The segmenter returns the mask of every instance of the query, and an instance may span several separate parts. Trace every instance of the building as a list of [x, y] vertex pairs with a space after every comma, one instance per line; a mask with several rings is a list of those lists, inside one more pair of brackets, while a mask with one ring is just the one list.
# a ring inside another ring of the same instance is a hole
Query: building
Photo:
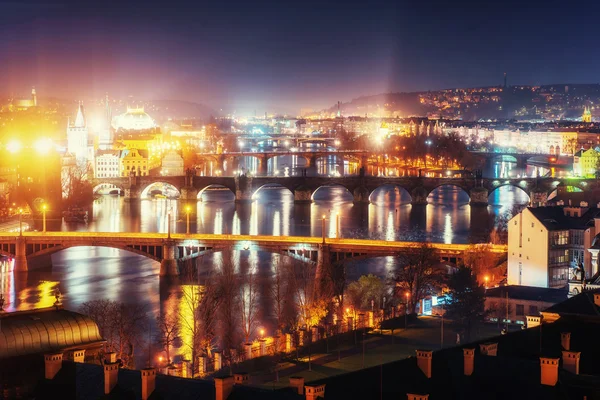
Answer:
[[584, 107], [584, 111], [582, 115], [582, 122], [585, 123], [591, 123], [592, 121], [591, 109], [588, 107]]
[[164, 156], [162, 160], [161, 175], [166, 176], [184, 176], [184, 161], [181, 155], [179, 155], [175, 150], [171, 150]]
[[526, 325], [528, 315], [539, 315], [540, 311], [544, 311], [550, 307], [567, 299], [568, 291], [564, 289], [543, 288], [524, 286], [509, 285], [486, 289], [485, 309], [488, 313], [486, 319], [490, 322]]
[[78, 162], [87, 162], [89, 158], [89, 149], [88, 128], [84, 113], [84, 109], [82, 104], [80, 101], [78, 108], [76, 118], [72, 124], [69, 119], [67, 130], [67, 152], [74, 155]]
[[97, 178], [115, 178], [121, 176], [120, 157], [120, 152], [116, 150], [99, 150], [96, 154], [95, 160], [94, 175]]
[[591, 277], [598, 271], [598, 267], [589, 250], [596, 235], [600, 228], [600, 210], [596, 208], [590, 208], [584, 202], [580, 207], [568, 206], [560, 206], [527, 208], [510, 220], [508, 224], [508, 284], [550, 288], [563, 288], [574, 275], [576, 269], [579, 265], [584, 269], [586, 277]]
[[116, 117], [114, 123], [114, 127], [117, 131], [121, 130], [128, 131], [141, 131], [154, 130], [157, 126], [154, 120], [145, 112], [143, 107], [137, 108], [133, 108], [127, 107], [127, 111], [124, 113]]
[[10, 99], [8, 103], [2, 107], [2, 111], [14, 112], [17, 111], [26, 111], [38, 106], [37, 99], [37, 94], [35, 88], [32, 88], [31, 94], [31, 98], [24, 98]]
[[152, 168], [149, 162], [148, 151], [139, 149], [126, 149], [121, 151], [120, 156], [120, 177], [129, 177], [132, 173], [137, 176], [148, 176]]
[[587, 150], [581, 150], [575, 153], [573, 163], [573, 172], [575, 176], [590, 178], [595, 178], [598, 168], [598, 164], [600, 157], [600, 153], [594, 148], [590, 148]]

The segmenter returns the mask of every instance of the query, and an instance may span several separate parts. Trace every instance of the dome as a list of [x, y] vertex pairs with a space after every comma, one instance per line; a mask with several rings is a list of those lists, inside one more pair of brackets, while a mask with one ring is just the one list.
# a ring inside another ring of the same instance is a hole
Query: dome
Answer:
[[125, 130], [148, 130], [153, 129], [157, 126], [154, 121], [148, 114], [144, 112], [144, 108], [131, 108], [127, 107], [127, 112], [120, 115], [116, 118], [115, 129], [118, 130], [120, 129]]

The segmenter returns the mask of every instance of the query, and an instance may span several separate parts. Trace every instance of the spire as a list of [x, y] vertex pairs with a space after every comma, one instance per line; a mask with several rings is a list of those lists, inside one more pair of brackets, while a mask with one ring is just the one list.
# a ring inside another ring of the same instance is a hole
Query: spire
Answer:
[[86, 121], [85, 121], [83, 105], [81, 101], [80, 100], [74, 127], [78, 127], [82, 128], [86, 126]]
[[33, 106], [37, 106], [37, 97], [35, 87], [32, 87], [32, 93], [31, 91]]

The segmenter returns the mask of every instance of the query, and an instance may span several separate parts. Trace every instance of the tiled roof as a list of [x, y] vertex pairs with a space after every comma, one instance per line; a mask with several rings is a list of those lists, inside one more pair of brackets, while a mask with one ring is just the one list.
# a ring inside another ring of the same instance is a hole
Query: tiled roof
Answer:
[[525, 286], [512, 285], [486, 289], [486, 297], [500, 297], [505, 298], [507, 293], [510, 299], [515, 299], [533, 301], [540, 301], [555, 304], [566, 300], [568, 292], [566, 289], [545, 288]]

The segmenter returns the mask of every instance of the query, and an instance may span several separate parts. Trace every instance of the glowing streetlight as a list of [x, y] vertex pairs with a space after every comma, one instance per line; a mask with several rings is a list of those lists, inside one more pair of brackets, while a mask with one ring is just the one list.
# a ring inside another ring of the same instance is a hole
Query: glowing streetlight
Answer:
[[46, 231], [46, 217], [47, 205], [44, 203], [42, 206], [43, 225], [43, 233], [47, 232]]
[[186, 206], [186, 213], [187, 217], [186, 226], [186, 234], [190, 235], [190, 216], [191, 208], [188, 204], [188, 206]]
[[485, 289], [489, 288], [488, 287], [489, 276], [486, 275], [484, 278], [485, 284]]
[[260, 331], [261, 340], [264, 338], [265, 330], [261, 328]]
[[44, 155], [48, 153], [52, 148], [53, 144], [51, 140], [47, 138], [43, 138], [36, 141], [33, 146], [36, 152], [40, 154], [40, 155]]
[[410, 293], [407, 291], [405, 294], [406, 298], [406, 302], [405, 319], [405, 329], [407, 329], [408, 328], [407, 319], [409, 307], [409, 301]]
[[20, 141], [14, 139], [10, 141], [9, 141], [6, 146], [6, 150], [14, 154], [20, 152], [21, 148], [22, 150], [22, 145]]

